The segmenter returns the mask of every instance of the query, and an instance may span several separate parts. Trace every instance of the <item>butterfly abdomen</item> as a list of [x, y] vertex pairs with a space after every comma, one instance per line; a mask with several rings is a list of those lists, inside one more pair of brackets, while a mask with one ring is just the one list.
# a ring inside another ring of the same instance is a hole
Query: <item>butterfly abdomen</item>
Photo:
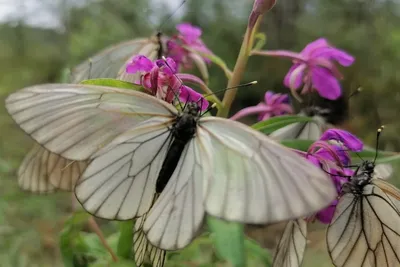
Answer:
[[189, 114], [183, 114], [182, 116], [177, 118], [177, 120], [172, 129], [172, 140], [171, 144], [169, 148], [161, 169], [156, 183], [156, 193], [161, 193], [167, 184], [172, 175], [175, 170], [184, 149], [186, 145], [193, 137], [196, 131], [196, 125], [197, 123], [195, 117]]

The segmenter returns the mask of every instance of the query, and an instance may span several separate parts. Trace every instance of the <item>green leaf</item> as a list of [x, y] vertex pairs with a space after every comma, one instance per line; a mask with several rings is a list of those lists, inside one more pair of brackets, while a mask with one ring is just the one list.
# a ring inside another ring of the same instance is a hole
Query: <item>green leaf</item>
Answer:
[[98, 79], [91, 79], [82, 81], [81, 84], [94, 85], [102, 86], [106, 86], [118, 88], [129, 89], [140, 91], [144, 89], [139, 85], [128, 82], [115, 79], [107, 78], [100, 78]]
[[235, 267], [240, 267], [245, 266], [246, 261], [244, 241], [244, 229], [242, 224], [234, 222], [228, 222], [211, 216], [207, 216], [207, 223], [212, 233], [212, 237], [218, 255], [223, 259], [231, 263]]
[[247, 250], [255, 255], [262, 260], [262, 261], [265, 265], [266, 266], [271, 266], [272, 264], [272, 258], [270, 253], [269, 253], [267, 249], [260, 247], [260, 245], [256, 242], [253, 240], [249, 238], [246, 238], [245, 241], [245, 246]]
[[315, 141], [311, 140], [293, 139], [289, 139], [291, 140], [281, 140], [280, 143], [285, 146], [290, 148], [295, 149], [302, 151], [307, 151], [308, 149]]
[[87, 212], [77, 212], [70, 216], [67, 220], [64, 225], [64, 227], [60, 234], [59, 239], [59, 244], [63, 262], [65, 267], [74, 267], [74, 258], [76, 251], [76, 247], [80, 247], [81, 251], [87, 249], [82, 243], [78, 242], [80, 237], [80, 231], [87, 221], [90, 216]]
[[301, 122], [308, 122], [313, 121], [312, 117], [293, 115], [287, 115], [283, 116], [280, 116], [274, 117], [264, 121], [259, 122], [251, 126], [253, 128], [266, 134], [269, 134], [281, 128], [294, 123]]
[[131, 258], [132, 247], [133, 239], [133, 227], [134, 225], [133, 220], [129, 220], [131, 221], [125, 221], [119, 222], [119, 231], [120, 235], [119, 235], [117, 251], [117, 255], [122, 258], [129, 259]]

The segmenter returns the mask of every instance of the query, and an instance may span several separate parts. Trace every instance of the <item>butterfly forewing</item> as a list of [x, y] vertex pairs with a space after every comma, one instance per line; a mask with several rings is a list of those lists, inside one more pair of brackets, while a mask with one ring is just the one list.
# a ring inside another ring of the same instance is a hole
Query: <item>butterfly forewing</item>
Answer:
[[72, 160], [86, 160], [95, 152], [113, 139], [117, 135], [129, 129], [134, 125], [151, 117], [158, 116], [168, 117], [174, 115], [174, 109], [150, 96], [142, 93], [130, 90], [124, 90], [108, 87], [81, 85], [52, 84], [28, 87], [9, 96], [6, 101], [7, 110], [20, 127], [39, 143], [52, 152]]
[[400, 205], [400, 190], [382, 180], [374, 179], [370, 183], [364, 186], [362, 190], [362, 194], [356, 194], [349, 192], [340, 197], [334, 216], [327, 232], [327, 243], [329, 252], [333, 262], [337, 267], [351, 267], [355, 266], [378, 267], [400, 266], [400, 215], [399, 211]]
[[289, 221], [286, 226], [276, 249], [273, 262], [272, 267], [300, 267], [303, 260], [305, 250], [307, 242], [307, 225], [306, 220], [300, 219]]
[[332, 182], [327, 175], [298, 155], [260, 133], [238, 122], [214, 117], [205, 117], [200, 120], [197, 134], [198, 138], [203, 139], [204, 146], [208, 149], [212, 159], [211, 178], [207, 180], [205, 196], [205, 203], [206, 211], [212, 215], [229, 220], [251, 223], [269, 223], [301, 217], [320, 210], [328, 205], [337, 195]]

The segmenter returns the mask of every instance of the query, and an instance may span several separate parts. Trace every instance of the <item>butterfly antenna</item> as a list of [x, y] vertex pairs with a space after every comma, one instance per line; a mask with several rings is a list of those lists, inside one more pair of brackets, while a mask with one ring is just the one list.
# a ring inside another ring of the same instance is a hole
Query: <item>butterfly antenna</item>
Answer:
[[238, 85], [236, 86], [230, 87], [220, 90], [207, 94], [203, 95], [203, 97], [207, 97], [211, 95], [216, 95], [217, 93], [224, 92], [229, 90], [236, 89], [244, 87], [246, 87], [254, 85], [258, 83], [257, 81], [253, 81], [248, 83]]
[[172, 18], [175, 13], [185, 4], [187, 0], [183, 0], [179, 5], [178, 7], [174, 9], [174, 11], [169, 14], [160, 25], [158, 32], [160, 33], [162, 30], [162, 28], [167, 21]]
[[375, 156], [373, 161], [374, 165], [377, 158], [378, 155], [379, 141], [381, 133], [384, 128], [384, 125], [383, 125], [377, 130], [376, 145], [376, 151]]

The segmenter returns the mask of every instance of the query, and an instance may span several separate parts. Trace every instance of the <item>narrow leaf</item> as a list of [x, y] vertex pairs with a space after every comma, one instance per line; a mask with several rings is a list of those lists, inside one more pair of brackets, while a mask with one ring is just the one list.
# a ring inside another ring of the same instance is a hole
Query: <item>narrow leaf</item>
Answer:
[[294, 115], [288, 115], [284, 116], [280, 116], [274, 117], [264, 121], [259, 122], [251, 126], [253, 128], [266, 134], [269, 134], [281, 128], [294, 123], [301, 122], [309, 122], [314, 120], [311, 117]]
[[100, 78], [98, 79], [91, 79], [82, 81], [81, 84], [94, 85], [102, 86], [106, 86], [118, 88], [129, 89], [140, 91], [144, 89], [139, 85], [128, 82], [115, 79], [107, 78]]
[[132, 251], [133, 235], [133, 227], [134, 225], [132, 220], [128, 221], [125, 221], [119, 222], [119, 231], [120, 235], [119, 235], [117, 251], [117, 255], [122, 258], [129, 259], [131, 258]]
[[234, 222], [228, 222], [211, 216], [207, 216], [207, 223], [212, 233], [212, 237], [217, 253], [222, 259], [227, 261], [231, 263], [235, 267], [240, 267], [245, 266], [246, 261], [244, 241], [244, 229], [242, 224]]

